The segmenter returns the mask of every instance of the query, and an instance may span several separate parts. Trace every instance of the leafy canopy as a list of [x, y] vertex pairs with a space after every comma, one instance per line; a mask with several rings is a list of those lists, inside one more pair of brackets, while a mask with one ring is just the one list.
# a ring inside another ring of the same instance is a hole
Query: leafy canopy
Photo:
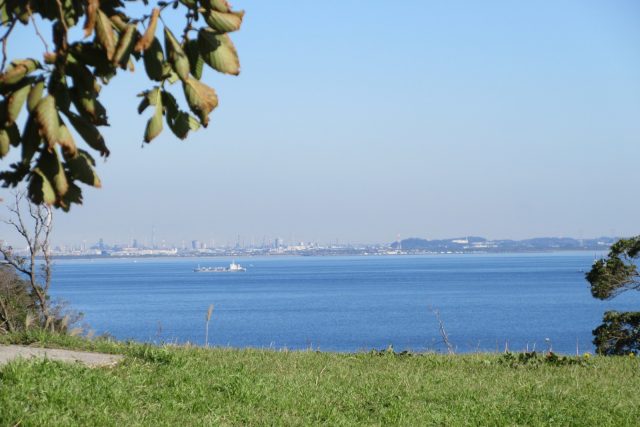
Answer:
[[598, 353], [605, 355], [615, 355], [640, 354], [640, 312], [627, 312], [607, 311], [604, 315], [602, 324], [593, 331], [595, 345]]
[[593, 297], [604, 300], [610, 299], [627, 290], [633, 289], [640, 290], [640, 277], [637, 267], [636, 262], [640, 254], [640, 235], [629, 239], [622, 239], [615, 243], [611, 248], [607, 258], [598, 260], [593, 264], [592, 268], [586, 275], [586, 279], [590, 284]]
[[[139, 114], [151, 107], [153, 111], [144, 131], [144, 141], [148, 143], [161, 133], [165, 124], [181, 140], [191, 132], [208, 125], [210, 113], [219, 105], [215, 90], [201, 81], [204, 64], [221, 73], [239, 75], [240, 67], [237, 52], [228, 34], [240, 28], [245, 12], [232, 10], [226, 0], [183, 0], [159, 1], [148, 13], [138, 17], [130, 16], [123, 0], [0, 0], [0, 28], [6, 29], [1, 39], [4, 53], [12, 31], [17, 25], [34, 26], [46, 49], [42, 61], [32, 58], [7, 60], [4, 54], [0, 77], [0, 158], [6, 157], [12, 147], [21, 150], [20, 159], [0, 174], [0, 180], [5, 187], [14, 187], [24, 181], [28, 182], [28, 197], [36, 204], [44, 203], [68, 210], [73, 203], [82, 203], [81, 183], [96, 187], [101, 186], [91, 151], [107, 158], [110, 152], [99, 128], [109, 125], [107, 110], [98, 99], [103, 88], [122, 70], [134, 70], [134, 63], [142, 61], [148, 78], [156, 84], [142, 93]], [[170, 10], [184, 11], [185, 24], [177, 36], [164, 22], [163, 13]], [[182, 110], [167, 86], [179, 83], [190, 112]], [[48, 23], [52, 30], [53, 52], [49, 48], [37, 24]], [[83, 25], [83, 38], [73, 40], [73, 28]], [[149, 0], [125, 0], [131, 3], [149, 4]], [[25, 109], [27, 115], [20, 120], [23, 125], [19, 127], [19, 117]], [[87, 146], [79, 146], [76, 142], [79, 137]]]
[[[640, 236], [627, 239], [621, 239], [612, 246], [607, 258], [598, 260], [593, 264], [592, 268], [586, 275], [586, 279], [590, 283], [592, 295], [596, 298], [604, 300], [610, 299], [627, 290], [640, 290], [640, 275], [638, 271], [637, 264], [640, 254]], [[598, 353], [608, 355], [618, 355], [631, 353], [640, 354], [640, 312], [623, 312], [609, 311], [604, 314], [603, 323], [593, 331], [595, 345]]]

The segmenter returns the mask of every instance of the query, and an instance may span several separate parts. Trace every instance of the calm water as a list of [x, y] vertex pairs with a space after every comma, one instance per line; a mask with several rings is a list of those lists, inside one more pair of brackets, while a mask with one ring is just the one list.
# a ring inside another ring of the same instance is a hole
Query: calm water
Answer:
[[638, 310], [640, 298], [632, 292], [608, 302], [595, 301], [590, 295], [584, 274], [593, 261], [593, 253], [567, 254], [457, 255], [388, 257], [311, 257], [253, 258], [237, 260], [249, 268], [246, 273], [217, 274], [193, 273], [194, 266], [228, 266], [229, 259], [105, 259], [56, 261], [54, 295], [65, 299], [76, 309], [85, 313], [85, 321], [99, 333], [107, 332], [120, 339], [204, 343], [205, 314], [210, 303], [216, 305], [210, 327], [210, 343], [240, 347], [310, 348], [325, 350], [352, 351], [393, 346], [397, 350], [444, 350], [436, 320], [429, 307], [439, 311], [451, 341], [459, 352], [504, 349], [506, 343], [514, 350], [529, 348], [545, 349], [548, 337], [554, 350], [569, 353], [575, 352], [577, 342], [581, 351], [592, 351], [591, 332], [607, 309]]

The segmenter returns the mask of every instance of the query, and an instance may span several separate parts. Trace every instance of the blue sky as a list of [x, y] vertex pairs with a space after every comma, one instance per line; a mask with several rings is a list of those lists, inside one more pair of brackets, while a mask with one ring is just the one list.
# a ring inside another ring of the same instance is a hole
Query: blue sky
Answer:
[[[187, 141], [178, 141], [168, 132], [141, 149], [145, 118], [137, 117], [135, 94], [148, 87], [141, 64], [134, 75], [121, 75], [103, 91], [112, 126], [104, 132], [113, 155], [97, 167], [105, 188], [85, 191], [85, 205], [57, 216], [55, 241], [64, 243], [103, 238], [108, 242], [149, 239], [153, 224], [157, 238], [175, 242], [197, 238], [218, 243], [278, 237], [301, 240], [373, 242], [394, 240], [396, 235], [435, 238], [473, 234], [496, 238], [523, 238], [537, 236], [637, 235], [640, 204], [635, 191], [640, 145], [640, 4], [636, 1], [447, 1], [325, 1], [237, 1], [233, 5], [247, 11], [243, 29], [232, 37], [240, 53], [242, 72], [238, 78], [208, 72], [203, 79], [216, 88], [221, 100], [208, 129], [197, 132]], [[176, 29], [179, 20], [167, 17]]]

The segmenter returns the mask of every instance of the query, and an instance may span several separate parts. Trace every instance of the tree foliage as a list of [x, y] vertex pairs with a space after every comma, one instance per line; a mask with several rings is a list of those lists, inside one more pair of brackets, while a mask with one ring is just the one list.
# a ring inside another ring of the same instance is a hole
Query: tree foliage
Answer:
[[622, 239], [615, 243], [611, 248], [607, 258], [598, 260], [593, 265], [591, 270], [587, 273], [586, 278], [591, 286], [591, 292], [594, 297], [603, 300], [610, 299], [627, 290], [633, 289], [640, 290], [640, 276], [637, 269], [636, 261], [640, 254], [640, 235], [629, 239]]
[[[640, 290], [640, 276], [637, 266], [638, 258], [640, 258], [640, 235], [629, 239], [621, 239], [612, 246], [607, 258], [595, 261], [591, 269], [585, 276], [591, 287], [591, 292], [594, 297], [603, 300], [608, 300], [628, 290]], [[603, 323], [593, 331], [596, 348], [599, 353], [608, 355], [634, 353], [640, 353], [640, 312], [623, 312], [609, 311], [604, 314]]]
[[[20, 149], [20, 159], [0, 174], [4, 187], [14, 187], [24, 181], [28, 182], [28, 196], [33, 203], [51, 205], [68, 210], [72, 204], [82, 202], [80, 183], [96, 187], [101, 187], [92, 152], [107, 158], [110, 152], [99, 128], [109, 125], [107, 110], [99, 99], [103, 88], [122, 70], [133, 70], [135, 63], [142, 62], [146, 73], [153, 86], [139, 95], [142, 99], [138, 110], [141, 114], [148, 108], [154, 110], [145, 128], [143, 139], [148, 143], [161, 133], [165, 124], [180, 139], [186, 138], [190, 132], [208, 126], [210, 113], [219, 105], [215, 90], [201, 81], [204, 64], [219, 72], [238, 76], [240, 68], [237, 52], [228, 34], [241, 28], [244, 11], [233, 11], [226, 0], [184, 0], [158, 1], [152, 9], [148, 0], [103, 0], [0, 0], [0, 26], [6, 30], [1, 39], [4, 54], [0, 82], [0, 158], [5, 157], [12, 148]], [[13, 29], [19, 25], [32, 26], [46, 48], [42, 60], [34, 58], [12, 59], [7, 64], [6, 47]], [[174, 33], [165, 23], [162, 15], [171, 10], [184, 13], [184, 26], [181, 33]], [[178, 82], [190, 112], [182, 110], [168, 86]], [[136, 17], [130, 15], [127, 3], [141, 3], [151, 9], [146, 14]], [[53, 50], [49, 51], [49, 45], [39, 30], [41, 25], [48, 25], [52, 32]], [[76, 40], [74, 28], [81, 26], [83, 30]], [[78, 137], [85, 142], [86, 148], [77, 144]]]
[[594, 340], [598, 353], [606, 355], [624, 355], [632, 353], [636, 354], [640, 354], [640, 312], [626, 312], [608, 311], [604, 314], [603, 323], [593, 331], [594, 336]]

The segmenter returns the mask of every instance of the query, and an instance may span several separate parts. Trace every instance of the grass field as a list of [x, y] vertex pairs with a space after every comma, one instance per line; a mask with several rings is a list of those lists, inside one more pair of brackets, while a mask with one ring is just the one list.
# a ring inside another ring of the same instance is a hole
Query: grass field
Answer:
[[538, 357], [527, 360], [498, 354], [446, 355], [399, 355], [386, 352], [350, 354], [189, 347], [155, 346], [39, 334], [0, 337], [0, 343], [18, 343], [126, 354], [125, 360], [118, 367], [93, 369], [77, 365], [48, 361], [15, 361], [0, 368], [0, 425], [282, 425], [514, 425], [637, 426], [640, 422], [640, 359], [628, 357], [609, 357], [573, 358], [551, 361]]

